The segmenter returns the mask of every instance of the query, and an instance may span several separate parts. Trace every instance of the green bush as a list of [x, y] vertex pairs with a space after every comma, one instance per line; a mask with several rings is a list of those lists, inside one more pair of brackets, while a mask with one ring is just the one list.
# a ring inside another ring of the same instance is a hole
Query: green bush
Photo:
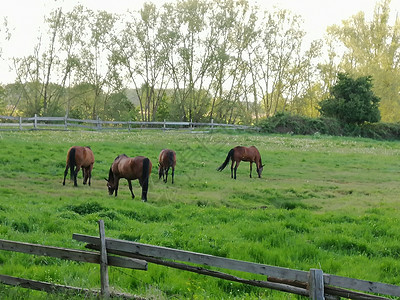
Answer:
[[400, 124], [378, 123], [367, 123], [360, 126], [360, 135], [363, 137], [371, 138], [381, 140], [396, 140], [400, 139]]
[[263, 132], [272, 133], [284, 133], [306, 135], [310, 135], [319, 133], [323, 134], [332, 135], [342, 135], [342, 128], [337, 120], [332, 118], [311, 118], [292, 114], [284, 112], [285, 113], [279, 113], [272, 117], [264, 119], [260, 121], [259, 126]]
[[372, 90], [372, 76], [367, 76], [356, 78], [352, 78], [349, 74], [339, 73], [337, 82], [330, 90], [330, 97], [319, 102], [320, 107], [320, 111], [323, 116], [332, 117], [337, 119], [344, 124], [362, 124], [366, 122], [374, 123], [380, 121], [381, 118], [379, 108], [380, 98], [375, 95]]
[[279, 113], [272, 117], [261, 120], [258, 125], [262, 132], [282, 134], [283, 133], [301, 135], [307, 135], [322, 134], [334, 136], [341, 136], [360, 137], [371, 138], [381, 140], [400, 140], [400, 124], [377, 123], [351, 124], [342, 123], [338, 120], [334, 118], [323, 117], [317, 118], [312, 118], [291, 114], [286, 112], [284, 113]]

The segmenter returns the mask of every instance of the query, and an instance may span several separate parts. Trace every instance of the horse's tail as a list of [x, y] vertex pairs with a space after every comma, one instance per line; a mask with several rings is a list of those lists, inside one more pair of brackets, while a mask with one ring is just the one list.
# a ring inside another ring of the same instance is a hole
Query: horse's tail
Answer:
[[234, 151], [233, 147], [228, 153], [228, 154], [224, 162], [217, 170], [217, 171], [221, 171], [226, 167], [229, 162], [229, 160], [233, 157]]
[[169, 151], [168, 154], [169, 166], [173, 167], [174, 163], [174, 153], [171, 151]]
[[150, 171], [150, 160], [147, 158], [146, 157], [143, 161], [142, 181], [143, 182], [142, 187], [142, 199], [143, 201], [147, 201], [147, 196], [149, 179]]
[[70, 149], [68, 160], [69, 161], [70, 175], [71, 181], [74, 177], [74, 171], [76, 163], [75, 158], [75, 154], [76, 150], [74, 147]]

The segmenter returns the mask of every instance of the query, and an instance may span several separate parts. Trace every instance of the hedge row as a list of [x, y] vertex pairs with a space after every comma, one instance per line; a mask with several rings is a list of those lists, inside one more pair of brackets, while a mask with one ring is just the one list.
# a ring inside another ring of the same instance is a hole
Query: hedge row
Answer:
[[366, 123], [361, 125], [345, 124], [340, 123], [337, 119], [323, 117], [319, 118], [311, 118], [297, 115], [293, 115], [289, 113], [279, 113], [274, 116], [261, 120], [258, 125], [262, 132], [273, 133], [283, 133], [301, 135], [306, 135], [323, 134], [335, 136], [341, 136], [362, 137], [383, 140], [400, 140], [400, 123]]

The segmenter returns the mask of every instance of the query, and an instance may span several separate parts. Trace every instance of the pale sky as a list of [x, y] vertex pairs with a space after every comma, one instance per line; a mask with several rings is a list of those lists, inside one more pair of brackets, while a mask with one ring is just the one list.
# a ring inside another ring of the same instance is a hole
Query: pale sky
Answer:
[[[43, 22], [44, 16], [49, 14], [49, 12], [58, 7], [62, 6], [64, 11], [70, 10], [76, 5], [81, 4], [94, 10], [98, 9], [116, 13], [123, 13], [128, 10], [137, 10], [142, 7], [145, 0], [15, 0], [3, 2], [0, 14], [0, 26], [3, 26], [3, 17], [7, 17], [12, 36], [10, 41], [5, 44], [1, 40], [3, 51], [3, 59], [0, 59], [0, 83], [7, 83], [13, 81], [15, 75], [8, 72], [8, 64], [7, 57], [21, 57], [31, 54], [33, 50], [33, 45], [37, 43], [38, 34]], [[327, 27], [334, 24], [341, 24], [342, 21], [361, 11], [365, 13], [367, 20], [371, 19], [376, 4], [378, 0], [337, 0], [333, 1], [315, 0], [249, 0], [249, 3], [258, 5], [263, 10], [270, 10], [276, 7], [290, 9], [293, 13], [301, 15], [304, 20], [303, 28], [307, 33], [307, 39], [312, 40], [323, 38]], [[391, 0], [391, 15], [393, 20], [397, 13], [400, 17], [400, 0]], [[149, 0], [157, 5], [161, 5], [166, 2], [171, 2], [175, 0]], [[391, 25], [395, 22], [391, 21]]]

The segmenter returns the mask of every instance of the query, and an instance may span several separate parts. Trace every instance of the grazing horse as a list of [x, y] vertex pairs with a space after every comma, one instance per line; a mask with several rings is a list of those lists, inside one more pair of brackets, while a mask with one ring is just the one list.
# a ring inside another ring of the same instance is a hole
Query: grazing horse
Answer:
[[[229, 160], [232, 160], [231, 169], [231, 178], [236, 179], [236, 172], [239, 165], [240, 161], [246, 161], [250, 162], [250, 179], [252, 176], [252, 162], [256, 163], [258, 177], [261, 178], [261, 174], [263, 170], [263, 167], [260, 154], [257, 148], [254, 146], [248, 147], [238, 146], [233, 148], [229, 151], [225, 161], [217, 170], [222, 171], [226, 166], [229, 162]], [[234, 168], [233, 166], [235, 161], [236, 163]]]
[[[172, 171], [172, 185], [174, 182], [174, 172], [176, 164], [176, 155], [175, 151], [168, 149], [163, 149], [160, 153], [158, 158], [159, 164], [159, 171], [158, 169], [159, 176], [159, 180], [162, 176], [164, 182], [166, 183], [167, 181], [168, 172], [171, 167]], [[165, 180], [164, 178], [165, 175]]]
[[148, 185], [150, 173], [151, 173], [152, 165], [151, 161], [146, 157], [143, 156], [129, 157], [124, 154], [117, 156], [112, 164], [109, 171], [109, 176], [106, 180], [109, 193], [111, 196], [115, 191], [115, 198], [117, 195], [120, 177], [127, 179], [132, 197], [133, 200], [135, 196], [132, 190], [131, 180], [135, 180], [138, 179], [141, 187], [142, 187], [142, 201], [146, 202], [147, 200]]
[[66, 161], [66, 168], [64, 172], [64, 176], [63, 185], [65, 185], [65, 181], [69, 168], [70, 172], [71, 180], [74, 179], [74, 186], [77, 186], [77, 176], [80, 169], [82, 168], [83, 175], [84, 179], [83, 180], [83, 184], [86, 184], [88, 180], [89, 187], [91, 184], [91, 175], [93, 167], [94, 161], [94, 155], [90, 147], [72, 146], [68, 151]]

